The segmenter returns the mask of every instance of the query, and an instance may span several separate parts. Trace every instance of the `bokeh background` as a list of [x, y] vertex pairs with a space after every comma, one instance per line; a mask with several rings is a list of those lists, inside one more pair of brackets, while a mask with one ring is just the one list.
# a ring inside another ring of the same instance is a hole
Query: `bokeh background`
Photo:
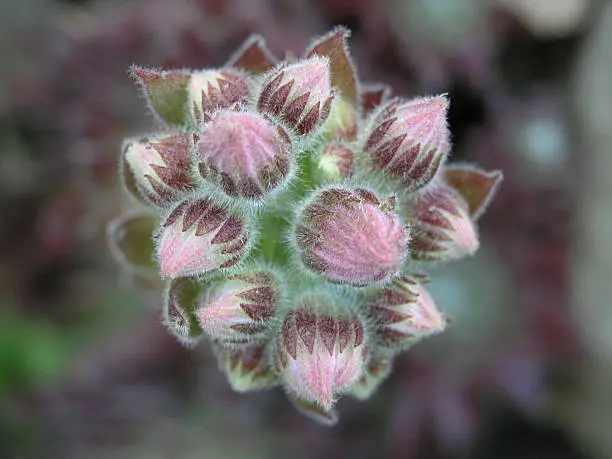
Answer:
[[[382, 458], [569, 459], [612, 458], [612, 243], [612, 3], [600, 0], [2, 0], [0, 12], [0, 458], [128, 458], [133, 459]], [[148, 131], [153, 123], [126, 71], [128, 66], [217, 67], [252, 31], [264, 34], [272, 51], [282, 57], [286, 48], [299, 55], [311, 35], [324, 33], [337, 23], [352, 28], [352, 51], [363, 80], [385, 82], [403, 96], [449, 92], [454, 150], [452, 160], [477, 162], [487, 169], [502, 169], [506, 177], [498, 196], [480, 222], [482, 246], [476, 257], [435, 270], [432, 289], [440, 308], [453, 317], [453, 324], [446, 333], [423, 342], [398, 360], [393, 375], [370, 401], [340, 400], [340, 424], [332, 429], [318, 426], [293, 410], [279, 390], [243, 395], [232, 393], [206, 345], [186, 351], [160, 325], [161, 296], [122, 274], [107, 249], [105, 224], [128, 207], [120, 192], [115, 170], [122, 137]]]

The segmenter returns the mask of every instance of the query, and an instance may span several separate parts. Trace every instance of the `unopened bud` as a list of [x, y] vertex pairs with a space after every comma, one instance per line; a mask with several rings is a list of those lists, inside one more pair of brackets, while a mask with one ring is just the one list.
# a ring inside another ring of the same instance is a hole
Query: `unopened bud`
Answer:
[[214, 203], [211, 199], [203, 198], [182, 201], [166, 218], [162, 223], [157, 236], [157, 251], [161, 276], [173, 278], [202, 274], [222, 268], [228, 268], [236, 264], [244, 256], [249, 240], [249, 233], [245, 227], [246, 222], [244, 218]]
[[447, 124], [448, 100], [443, 95], [406, 101], [393, 100], [381, 108], [373, 117], [372, 127], [366, 140], [364, 148], [374, 168], [383, 172], [386, 176], [399, 181], [410, 191], [418, 190], [431, 182], [440, 169], [450, 150], [450, 134]]
[[313, 272], [324, 276], [332, 282], [366, 285], [374, 282], [387, 280], [397, 274], [407, 253], [408, 243], [408, 231], [394, 210], [395, 199], [391, 197], [384, 201], [379, 200], [371, 191], [360, 189], [329, 188], [317, 192], [308, 205], [302, 210], [296, 229], [296, 239], [304, 265]]
[[355, 170], [355, 155], [353, 151], [349, 146], [342, 143], [330, 143], [324, 145], [321, 151], [314, 159], [315, 169], [314, 173], [320, 181], [324, 182], [329, 181], [336, 181], [353, 177]]
[[446, 326], [446, 317], [438, 310], [432, 297], [418, 280], [409, 276], [403, 276], [396, 279], [388, 286], [372, 294], [365, 302], [365, 310], [372, 323], [372, 330], [379, 345], [397, 350], [405, 349], [426, 337], [443, 331]]
[[330, 79], [329, 58], [314, 56], [283, 67], [271, 73], [264, 83], [257, 105], [258, 111], [268, 113], [281, 117], [285, 123], [293, 128], [300, 134], [304, 135], [308, 134], [323, 123], [329, 114], [333, 97]]
[[278, 383], [278, 377], [272, 369], [269, 360], [268, 346], [265, 343], [242, 348], [229, 348], [217, 346], [215, 351], [220, 368], [225, 374], [232, 389], [238, 392], [245, 392], [261, 390], [273, 387]]
[[298, 399], [317, 404], [326, 412], [331, 409], [338, 395], [342, 394], [362, 376], [366, 353], [364, 328], [359, 318], [348, 311], [335, 308], [331, 298], [323, 297], [305, 297], [297, 302], [295, 309], [289, 312], [285, 318], [277, 338], [274, 359], [275, 368], [290, 393], [294, 394]]
[[479, 246], [479, 242], [475, 223], [471, 219], [468, 206], [464, 199], [455, 191], [446, 185], [441, 184], [433, 188], [429, 189], [417, 197], [414, 202], [408, 205], [408, 216], [412, 224], [411, 259], [426, 261], [445, 261], [456, 260], [475, 253]]
[[206, 130], [200, 137], [197, 146], [199, 157], [199, 168], [202, 176], [217, 183], [228, 195], [250, 198], [258, 198], [285, 183], [292, 165], [292, 148], [290, 139], [282, 127], [256, 113], [227, 110], [217, 113], [207, 125]]
[[206, 333], [217, 342], [226, 347], [244, 346], [253, 343], [262, 343], [266, 338], [270, 323], [276, 311], [278, 299], [278, 285], [272, 274], [265, 272], [257, 272], [248, 274], [234, 275], [213, 285], [205, 294], [199, 307], [197, 313], [201, 326]]
[[251, 85], [246, 75], [234, 69], [228, 68], [223, 68], [218, 70], [207, 70], [192, 73], [188, 85], [188, 93], [189, 105], [196, 123], [202, 119], [209, 120], [211, 115], [215, 110], [232, 107], [235, 104], [245, 102], [251, 94]]
[[164, 205], [172, 201], [181, 193], [194, 188], [194, 182], [189, 175], [190, 167], [190, 154], [191, 143], [188, 136], [181, 133], [171, 135], [155, 137], [150, 139], [145, 138], [129, 140], [124, 143], [124, 162], [128, 165], [124, 169], [123, 174], [131, 174], [131, 181], [139, 193], [148, 201], [157, 205]]

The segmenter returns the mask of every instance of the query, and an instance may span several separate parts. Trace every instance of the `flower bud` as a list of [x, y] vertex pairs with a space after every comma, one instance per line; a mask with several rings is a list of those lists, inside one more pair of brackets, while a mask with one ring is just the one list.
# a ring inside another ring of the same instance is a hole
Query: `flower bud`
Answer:
[[279, 116], [300, 134], [305, 135], [311, 132], [325, 121], [329, 113], [333, 97], [330, 79], [329, 58], [314, 56], [277, 69], [271, 73], [265, 81], [259, 97], [257, 107], [260, 112]]
[[217, 113], [207, 125], [206, 130], [200, 137], [197, 144], [199, 159], [199, 167], [202, 177], [215, 181], [229, 196], [240, 196], [248, 198], [259, 198], [286, 182], [292, 163], [292, 151], [291, 142], [286, 132], [278, 125], [256, 113], [226, 110]]
[[272, 369], [269, 363], [268, 346], [262, 344], [241, 348], [229, 348], [217, 346], [215, 350], [220, 369], [224, 372], [232, 389], [238, 392], [246, 392], [260, 390], [270, 388], [276, 385], [278, 381], [278, 377]]
[[173, 279], [170, 283], [166, 293], [165, 304], [163, 312], [163, 322], [170, 332], [173, 335], [183, 344], [187, 346], [193, 346], [198, 342], [202, 334], [202, 330], [198, 322], [195, 314], [195, 310], [197, 303], [197, 298], [200, 293], [201, 286], [193, 280], [188, 278]]
[[399, 181], [410, 191], [419, 189], [431, 182], [440, 169], [450, 150], [450, 134], [447, 123], [448, 100], [443, 95], [406, 101], [393, 100], [381, 108], [373, 117], [373, 124], [365, 143], [364, 150], [374, 168], [383, 172], [386, 176]]
[[349, 178], [353, 176], [355, 169], [355, 156], [353, 150], [348, 146], [342, 143], [330, 143], [325, 145], [319, 154], [314, 158], [315, 168], [314, 174], [321, 181], [336, 181]]
[[195, 121], [198, 122], [203, 116], [205, 120], [210, 120], [210, 116], [216, 109], [228, 108], [237, 103], [245, 102], [251, 94], [251, 86], [247, 77], [239, 71], [229, 68], [223, 68], [218, 70], [207, 70], [192, 73], [188, 85], [188, 96], [189, 106], [191, 110]]
[[372, 330], [379, 345], [397, 350], [405, 349], [423, 338], [444, 330], [446, 326], [446, 318], [437, 308], [432, 298], [424, 287], [414, 277], [403, 276], [396, 279], [388, 286], [376, 292], [366, 299], [364, 306], [366, 312], [372, 324]]
[[181, 193], [194, 188], [194, 183], [189, 174], [190, 166], [189, 152], [191, 147], [190, 139], [186, 134], [179, 133], [166, 136], [160, 136], [149, 139], [145, 138], [129, 140], [124, 144], [124, 162], [128, 165], [124, 169], [124, 174], [131, 173], [130, 181], [134, 184], [136, 189], [147, 201], [160, 206], [171, 202]]
[[470, 216], [468, 205], [458, 193], [446, 185], [440, 185], [426, 191], [417, 197], [415, 201], [408, 205], [409, 218], [412, 224], [411, 258], [423, 261], [447, 261], [459, 259], [465, 256], [474, 254], [479, 246], [477, 231], [476, 227]]
[[397, 274], [406, 255], [408, 246], [408, 233], [394, 209], [394, 196], [382, 202], [370, 191], [363, 189], [328, 188], [317, 192], [308, 205], [302, 210], [296, 229], [296, 240], [304, 265], [313, 272], [325, 276], [329, 281], [362, 286], [391, 278]]
[[305, 297], [298, 301], [294, 310], [290, 311], [285, 318], [280, 332], [277, 338], [274, 359], [275, 368], [289, 391], [299, 399], [316, 404], [326, 411], [331, 409], [337, 396], [343, 393], [362, 376], [366, 353], [364, 328], [359, 318], [348, 311], [336, 308], [331, 299], [323, 297]]
[[376, 391], [382, 382], [386, 380], [391, 373], [393, 364], [391, 356], [378, 356], [376, 357], [371, 357], [364, 369], [364, 374], [350, 389], [350, 395], [360, 400], [365, 400], [371, 397]]
[[160, 265], [160, 273], [162, 277], [174, 278], [202, 274], [222, 268], [228, 268], [234, 265], [245, 255], [249, 239], [249, 233], [245, 227], [246, 222], [244, 218], [214, 203], [211, 199], [203, 198], [182, 201], [166, 218], [162, 223], [157, 235], [157, 254]]
[[204, 295], [197, 312], [198, 318], [203, 329], [209, 336], [222, 345], [228, 347], [242, 346], [252, 343], [261, 343], [265, 341], [271, 320], [276, 312], [278, 297], [278, 286], [273, 276], [265, 271], [247, 274], [235, 275], [213, 285]]

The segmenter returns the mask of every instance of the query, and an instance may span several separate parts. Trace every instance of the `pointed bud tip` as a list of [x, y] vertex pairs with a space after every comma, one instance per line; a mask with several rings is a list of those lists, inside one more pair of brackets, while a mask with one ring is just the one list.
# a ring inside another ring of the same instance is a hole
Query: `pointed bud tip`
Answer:
[[291, 140], [283, 128], [258, 113], [228, 110], [218, 111], [207, 125], [206, 130], [199, 138], [197, 146], [200, 164], [200, 172], [203, 178], [212, 181], [221, 187], [225, 193], [231, 196], [240, 196], [251, 199], [260, 198], [284, 184], [289, 176], [293, 162]]
[[318, 191], [301, 213], [295, 234], [297, 243], [305, 267], [311, 271], [322, 275], [332, 282], [345, 283], [361, 286], [389, 279], [397, 273], [407, 254], [408, 242], [408, 230], [391, 207], [392, 200], [379, 200], [373, 192], [363, 189], [345, 189], [332, 187]]

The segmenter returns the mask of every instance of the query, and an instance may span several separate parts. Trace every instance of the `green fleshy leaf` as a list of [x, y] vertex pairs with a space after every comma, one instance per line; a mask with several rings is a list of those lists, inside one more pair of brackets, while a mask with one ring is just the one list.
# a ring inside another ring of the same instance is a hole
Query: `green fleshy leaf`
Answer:
[[203, 332], [196, 316], [198, 304], [206, 285], [193, 278], [180, 278], [171, 280], [167, 285], [164, 308], [164, 323], [170, 332], [183, 344], [187, 346], [192, 346], [197, 343]]
[[468, 204], [471, 217], [476, 220], [484, 211], [496, 192], [503, 178], [502, 171], [494, 171], [488, 172], [470, 165], [448, 165], [444, 174], [447, 183], [461, 195]]
[[265, 41], [260, 35], [255, 34], [250, 36], [232, 56], [227, 62], [226, 66], [242, 68], [255, 75], [264, 73], [268, 70], [276, 65], [278, 61], [267, 48]]
[[125, 271], [140, 281], [145, 281], [146, 285], [158, 286], [162, 284], [158, 274], [158, 268], [155, 258], [155, 245], [153, 239], [153, 234], [160, 224], [157, 215], [145, 212], [139, 212], [117, 218], [109, 223], [107, 232], [110, 249], [114, 257]]
[[189, 73], [178, 71], [161, 71], [132, 67], [129, 73], [136, 79], [143, 89], [150, 107], [156, 116], [164, 122], [170, 125], [181, 126], [185, 126], [187, 122], [187, 109], [186, 105], [188, 100], [187, 87], [190, 77]]
[[332, 86], [336, 88], [346, 100], [358, 107], [359, 101], [359, 89], [356, 71], [349, 54], [347, 40], [350, 35], [350, 31], [343, 27], [337, 27], [327, 34], [317, 39], [309, 46], [306, 57], [317, 55], [329, 57], [330, 61], [331, 80]]

